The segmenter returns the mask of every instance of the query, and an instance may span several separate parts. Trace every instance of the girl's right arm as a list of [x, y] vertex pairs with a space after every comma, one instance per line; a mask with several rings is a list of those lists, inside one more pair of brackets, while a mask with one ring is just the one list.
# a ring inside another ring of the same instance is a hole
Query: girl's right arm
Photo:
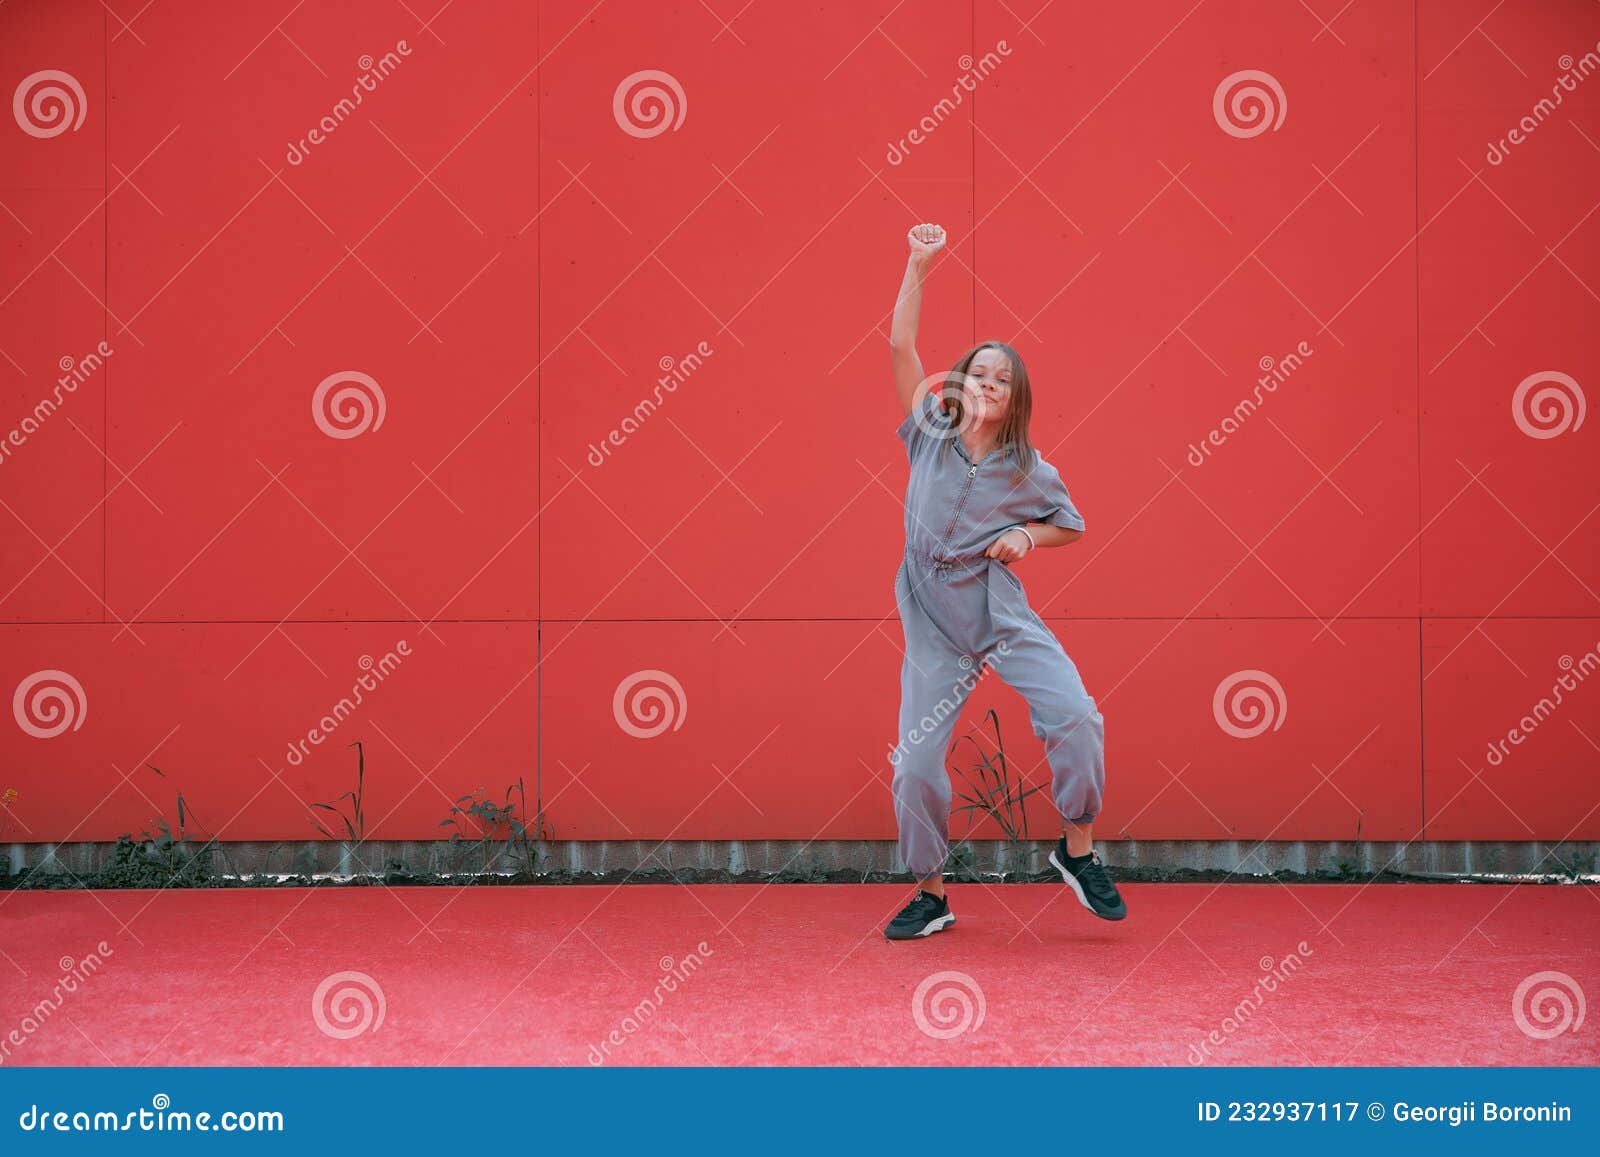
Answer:
[[939, 225], [924, 223], [913, 227], [907, 235], [911, 251], [891, 323], [890, 345], [895, 384], [903, 415], [909, 413], [917, 400], [916, 391], [926, 378], [915, 345], [922, 298], [922, 282], [936, 251], [945, 244], [945, 231]]

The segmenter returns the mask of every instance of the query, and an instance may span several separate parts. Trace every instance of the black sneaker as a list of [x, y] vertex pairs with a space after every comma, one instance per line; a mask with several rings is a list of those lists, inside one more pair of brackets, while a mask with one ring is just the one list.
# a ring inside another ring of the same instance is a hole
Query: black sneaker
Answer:
[[885, 930], [886, 939], [900, 940], [924, 937], [939, 931], [954, 923], [956, 918], [951, 912], [946, 898], [933, 895], [919, 889], [916, 895], [890, 923]]
[[1049, 860], [1062, 874], [1063, 879], [1072, 889], [1083, 906], [1098, 916], [1111, 920], [1122, 920], [1126, 915], [1126, 906], [1095, 851], [1081, 857], [1067, 856], [1064, 838], [1050, 854]]

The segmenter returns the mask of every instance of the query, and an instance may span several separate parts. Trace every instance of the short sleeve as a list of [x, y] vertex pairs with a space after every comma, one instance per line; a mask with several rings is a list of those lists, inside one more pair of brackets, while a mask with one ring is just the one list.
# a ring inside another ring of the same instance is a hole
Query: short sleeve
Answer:
[[1032, 472], [1032, 481], [1036, 494], [1036, 511], [1032, 520], [1069, 529], [1081, 531], [1085, 529], [1085, 522], [1072, 500], [1066, 487], [1055, 467], [1040, 459]]
[[906, 446], [909, 460], [915, 460], [922, 447], [933, 439], [931, 432], [948, 423], [936, 394], [931, 391], [918, 400], [915, 408], [907, 413], [895, 433]]

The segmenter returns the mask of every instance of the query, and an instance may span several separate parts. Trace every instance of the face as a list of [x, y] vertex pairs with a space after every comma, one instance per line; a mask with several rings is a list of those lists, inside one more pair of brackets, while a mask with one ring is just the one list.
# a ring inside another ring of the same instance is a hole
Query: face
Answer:
[[972, 360], [964, 388], [966, 404], [976, 422], [983, 424], [998, 422], [1009, 409], [1012, 384], [1012, 369], [1010, 361], [1001, 351], [991, 348], [980, 351]]

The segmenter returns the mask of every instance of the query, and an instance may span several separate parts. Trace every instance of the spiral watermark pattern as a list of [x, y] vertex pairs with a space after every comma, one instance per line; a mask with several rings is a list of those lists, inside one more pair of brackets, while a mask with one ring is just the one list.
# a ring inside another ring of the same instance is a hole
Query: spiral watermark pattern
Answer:
[[633, 73], [622, 80], [614, 91], [613, 112], [618, 126], [634, 137], [648, 139], [681, 127], [686, 116], [686, 95], [679, 81], [669, 73], [651, 69]]
[[1535, 439], [1548, 440], [1580, 428], [1586, 414], [1586, 398], [1578, 382], [1570, 375], [1556, 371], [1543, 371], [1526, 377], [1517, 387], [1512, 397], [1512, 414], [1517, 427], [1526, 435]]
[[385, 996], [377, 981], [367, 974], [357, 971], [345, 971], [330, 975], [317, 986], [311, 1001], [313, 1020], [324, 1034], [335, 1039], [350, 1039], [367, 1032], [376, 1032], [382, 1025], [386, 1012]]
[[69, 673], [58, 669], [45, 669], [28, 676], [16, 688], [13, 699], [14, 716], [20, 728], [29, 735], [41, 739], [55, 738], [68, 730], [78, 731], [82, 727], [86, 714], [86, 695], [80, 682]]
[[86, 118], [87, 104], [85, 93], [77, 79], [70, 74], [59, 70], [42, 70], [25, 77], [15, 90], [13, 102], [14, 116], [20, 128], [34, 138], [49, 139], [68, 131], [78, 131]]
[[1260, 735], [1269, 729], [1276, 731], [1281, 728], [1286, 717], [1287, 705], [1285, 692], [1280, 682], [1268, 672], [1247, 668], [1229, 675], [1217, 686], [1213, 700], [1213, 711], [1216, 721], [1223, 731], [1236, 738], [1249, 739]]
[[687, 704], [685, 692], [680, 682], [666, 671], [647, 669], [632, 673], [617, 686], [613, 699], [613, 714], [620, 728], [632, 737], [644, 739], [656, 737], [669, 729], [676, 731], [682, 727], [686, 718]]
[[350, 439], [380, 428], [386, 413], [385, 395], [376, 380], [367, 374], [352, 370], [338, 372], [327, 377], [317, 386], [312, 399], [312, 415], [317, 426], [324, 434], [337, 439]]
[[1512, 998], [1512, 1015], [1520, 1030], [1530, 1038], [1543, 1040], [1552, 1039], [1567, 1032], [1576, 1033], [1582, 1025], [1586, 1010], [1584, 994], [1578, 982], [1570, 975], [1557, 971], [1542, 971], [1526, 977], [1518, 986]]
[[913, 1019], [920, 1030], [934, 1039], [947, 1040], [980, 1029], [986, 1014], [986, 1001], [979, 983], [968, 974], [957, 971], [942, 971], [930, 975], [919, 984], [912, 997]]
[[1268, 130], [1275, 131], [1283, 124], [1287, 109], [1286, 95], [1280, 83], [1271, 74], [1258, 70], [1240, 70], [1223, 79], [1214, 92], [1213, 113], [1219, 127], [1234, 137], [1246, 139], [1260, 135]]
[[[940, 441], [970, 434], [977, 426], [978, 407], [972, 403], [972, 395], [976, 395], [976, 377], [945, 371], [925, 377], [914, 391], [911, 415], [914, 426], [929, 438]], [[925, 396], [930, 395], [941, 401], [950, 401], [959, 411], [953, 419], [949, 408], [941, 404], [930, 409], [923, 404]]]

